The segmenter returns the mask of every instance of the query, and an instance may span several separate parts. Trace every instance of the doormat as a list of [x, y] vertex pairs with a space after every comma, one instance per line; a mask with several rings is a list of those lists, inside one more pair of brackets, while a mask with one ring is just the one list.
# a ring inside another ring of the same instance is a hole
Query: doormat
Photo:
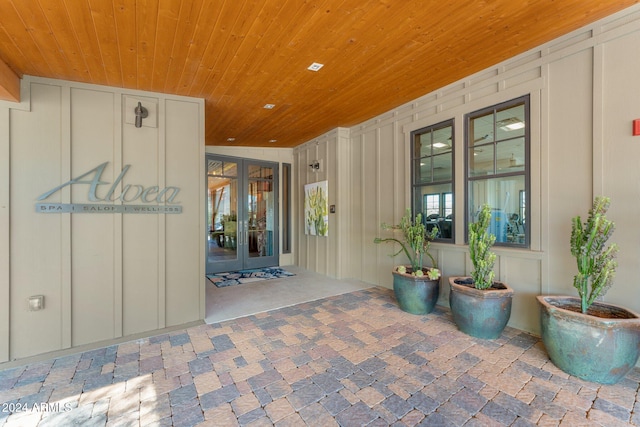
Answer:
[[285, 277], [295, 276], [295, 274], [287, 271], [279, 267], [269, 267], [267, 268], [244, 270], [231, 272], [212, 274], [207, 275], [207, 278], [218, 288], [230, 286], [238, 284], [254, 282]]

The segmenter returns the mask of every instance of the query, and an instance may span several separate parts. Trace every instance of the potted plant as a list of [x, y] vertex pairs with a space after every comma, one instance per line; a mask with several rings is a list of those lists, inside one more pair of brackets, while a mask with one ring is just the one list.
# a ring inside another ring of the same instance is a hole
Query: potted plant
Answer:
[[[393, 287], [396, 298], [402, 310], [414, 314], [426, 314], [432, 311], [437, 301], [439, 294], [439, 286], [440, 272], [437, 267], [436, 261], [429, 251], [430, 243], [437, 236], [438, 230], [435, 226], [429, 233], [422, 219], [422, 214], [418, 213], [413, 220], [409, 208], [398, 225], [382, 224], [383, 230], [397, 230], [402, 232], [403, 240], [392, 237], [388, 238], [375, 238], [373, 243], [394, 242], [400, 244], [400, 249], [392, 257], [404, 252], [410, 262], [409, 266], [402, 265], [394, 268], [393, 273]], [[432, 267], [423, 267], [423, 257], [424, 253], [431, 259]]]
[[541, 312], [541, 335], [548, 354], [552, 362], [563, 371], [585, 380], [606, 384], [616, 383], [628, 373], [637, 364], [640, 348], [640, 316], [632, 311], [616, 305], [595, 301], [605, 294], [612, 284], [617, 264], [615, 259], [618, 249], [616, 243], [606, 246], [606, 242], [613, 233], [615, 225], [605, 216], [610, 204], [609, 198], [599, 196], [595, 198], [587, 220], [583, 225], [580, 216], [573, 217], [570, 243], [572, 256], [576, 257], [578, 272], [574, 277], [573, 286], [577, 289], [579, 298], [568, 296], [537, 296]]
[[469, 277], [450, 277], [450, 305], [454, 321], [461, 331], [474, 337], [486, 339], [494, 339], [499, 337], [508, 323], [511, 312], [512, 299], [514, 292], [507, 284], [494, 280], [495, 274], [493, 270], [496, 256], [490, 249], [495, 242], [496, 236], [488, 232], [491, 219], [491, 211], [489, 206], [485, 204], [479, 213], [478, 220], [469, 225], [469, 244], [470, 256], [474, 269]]

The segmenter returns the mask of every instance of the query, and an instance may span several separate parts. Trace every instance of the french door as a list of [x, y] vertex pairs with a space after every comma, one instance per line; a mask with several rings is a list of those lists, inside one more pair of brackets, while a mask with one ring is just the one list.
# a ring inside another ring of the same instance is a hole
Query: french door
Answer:
[[279, 261], [278, 236], [278, 163], [211, 155], [207, 154], [207, 168], [207, 274], [213, 273], [272, 266], [277, 266]]

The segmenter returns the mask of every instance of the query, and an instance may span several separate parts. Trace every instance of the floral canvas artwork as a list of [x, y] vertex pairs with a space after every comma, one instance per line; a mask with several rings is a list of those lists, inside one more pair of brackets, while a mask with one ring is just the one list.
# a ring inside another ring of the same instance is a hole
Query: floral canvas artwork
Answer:
[[305, 220], [305, 234], [309, 235], [328, 236], [328, 180], [305, 185], [305, 206], [304, 210]]

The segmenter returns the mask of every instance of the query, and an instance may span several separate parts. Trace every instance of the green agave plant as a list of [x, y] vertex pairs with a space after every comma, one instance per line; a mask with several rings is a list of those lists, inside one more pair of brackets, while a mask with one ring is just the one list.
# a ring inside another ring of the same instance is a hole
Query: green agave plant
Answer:
[[[427, 273], [429, 278], [433, 280], [440, 278], [440, 272], [437, 268], [436, 261], [429, 251], [431, 241], [435, 239], [438, 233], [437, 227], [434, 227], [431, 232], [427, 232], [426, 227], [422, 220], [422, 214], [418, 213], [412, 220], [411, 210], [407, 209], [401, 220], [399, 225], [390, 225], [383, 223], [382, 230], [398, 230], [402, 232], [404, 241], [394, 238], [382, 238], [376, 237], [373, 243], [394, 242], [400, 244], [400, 248], [392, 257], [404, 252], [410, 262], [412, 271], [414, 275], [419, 276], [423, 275], [423, 255], [426, 254], [430, 259], [433, 267]], [[397, 271], [402, 272], [402, 265]]]

